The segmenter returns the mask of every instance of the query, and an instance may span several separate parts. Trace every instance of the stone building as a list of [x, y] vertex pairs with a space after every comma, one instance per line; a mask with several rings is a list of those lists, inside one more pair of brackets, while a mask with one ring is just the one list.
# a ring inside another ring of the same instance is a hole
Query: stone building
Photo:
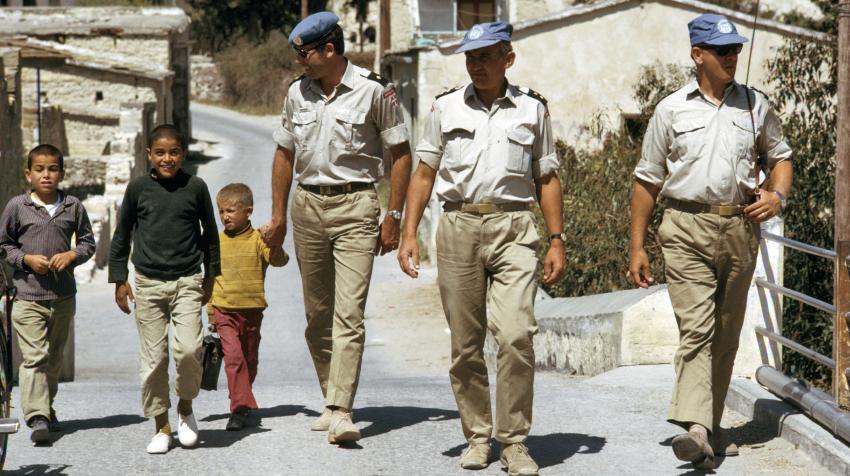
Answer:
[[21, 120], [21, 85], [20, 50], [15, 48], [0, 48], [0, 172], [0, 207], [4, 206], [11, 197], [21, 192], [23, 181], [23, 171], [24, 167], [22, 145]]
[[39, 114], [45, 108], [58, 106], [61, 110], [68, 141], [68, 155], [98, 155], [108, 151], [109, 139], [118, 132], [121, 105], [125, 103], [156, 103], [156, 123], [173, 122], [191, 137], [190, 115], [189, 18], [180, 8], [152, 8], [118, 7], [86, 8], [0, 8], [0, 42], [23, 42], [26, 46], [52, 52], [64, 60], [24, 69], [22, 77], [25, 147], [37, 141]]

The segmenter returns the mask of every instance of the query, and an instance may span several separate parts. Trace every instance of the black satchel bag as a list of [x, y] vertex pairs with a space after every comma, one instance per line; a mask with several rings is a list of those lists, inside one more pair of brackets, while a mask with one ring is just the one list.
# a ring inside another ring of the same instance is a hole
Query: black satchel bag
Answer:
[[201, 385], [201, 389], [206, 390], [217, 390], [217, 385], [223, 359], [223, 353], [220, 338], [214, 334], [209, 334], [204, 337], [203, 344], [203, 371]]

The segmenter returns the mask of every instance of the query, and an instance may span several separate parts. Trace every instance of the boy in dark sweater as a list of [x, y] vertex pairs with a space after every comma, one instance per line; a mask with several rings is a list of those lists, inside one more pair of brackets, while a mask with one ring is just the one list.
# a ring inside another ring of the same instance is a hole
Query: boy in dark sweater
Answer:
[[58, 422], [54, 406], [63, 354], [75, 310], [76, 286], [73, 269], [93, 256], [96, 244], [85, 208], [77, 198], [67, 195], [57, 188], [65, 174], [63, 154], [55, 147], [46, 143], [32, 148], [27, 157], [26, 178], [32, 187], [30, 191], [12, 198], [7, 204], [0, 220], [0, 246], [6, 253], [5, 260], [15, 269], [13, 279], [18, 292], [11, 317], [17, 334], [22, 356], [19, 372], [19, 383], [24, 418], [32, 430], [31, 439], [36, 444], [49, 443], [48, 431], [58, 431]]
[[[184, 447], [194, 446], [198, 439], [197, 423], [192, 412], [192, 400], [198, 395], [202, 375], [201, 360], [202, 338], [201, 307], [209, 301], [214, 277], [220, 274], [219, 242], [212, 204], [207, 186], [202, 179], [188, 174], [180, 168], [188, 150], [185, 137], [172, 125], [160, 125], [151, 132], [148, 154], [152, 167], [150, 174], [135, 179], [128, 185], [120, 210], [117, 227], [111, 245], [109, 267], [109, 282], [116, 284], [115, 297], [118, 307], [127, 314], [131, 312], [127, 301], [134, 303], [141, 350], [140, 359], [144, 415], [155, 419], [156, 432], [147, 448], [148, 453], [167, 453], [171, 443], [171, 429], [168, 416], [170, 406], [168, 364], [168, 340], [169, 321], [173, 327], [173, 350], [176, 367], [178, 438]], [[132, 259], [136, 272], [136, 295], [128, 282], [127, 260], [132, 239]]]

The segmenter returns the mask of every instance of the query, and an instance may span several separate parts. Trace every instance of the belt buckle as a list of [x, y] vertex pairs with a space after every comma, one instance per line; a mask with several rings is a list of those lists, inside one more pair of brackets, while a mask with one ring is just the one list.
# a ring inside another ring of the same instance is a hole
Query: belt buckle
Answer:
[[493, 203], [478, 203], [477, 206], [477, 210], [479, 214], [490, 214], [499, 211], [498, 206]]
[[737, 214], [739, 206], [735, 205], [717, 205], [716, 210], [717, 214], [721, 216], [732, 216]]
[[319, 194], [324, 195], [328, 195], [332, 194], [333, 190], [333, 186], [319, 185]]

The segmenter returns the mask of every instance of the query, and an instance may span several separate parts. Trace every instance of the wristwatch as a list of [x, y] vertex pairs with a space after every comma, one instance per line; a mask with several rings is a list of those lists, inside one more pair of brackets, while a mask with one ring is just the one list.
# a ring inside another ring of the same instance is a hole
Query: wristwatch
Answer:
[[560, 240], [565, 243], [566, 239], [566, 234], [563, 232], [559, 233], [555, 233], [550, 235], [548, 239], [550, 243], [554, 240]]
[[782, 213], [785, 211], [787, 204], [787, 200], [785, 196], [780, 192], [778, 191], [774, 191], [774, 193], [778, 196], [780, 200], [780, 204], [781, 208], [780, 213]]
[[387, 215], [396, 220], [401, 220], [402, 216], [402, 215], [401, 211], [397, 210], [388, 210]]

